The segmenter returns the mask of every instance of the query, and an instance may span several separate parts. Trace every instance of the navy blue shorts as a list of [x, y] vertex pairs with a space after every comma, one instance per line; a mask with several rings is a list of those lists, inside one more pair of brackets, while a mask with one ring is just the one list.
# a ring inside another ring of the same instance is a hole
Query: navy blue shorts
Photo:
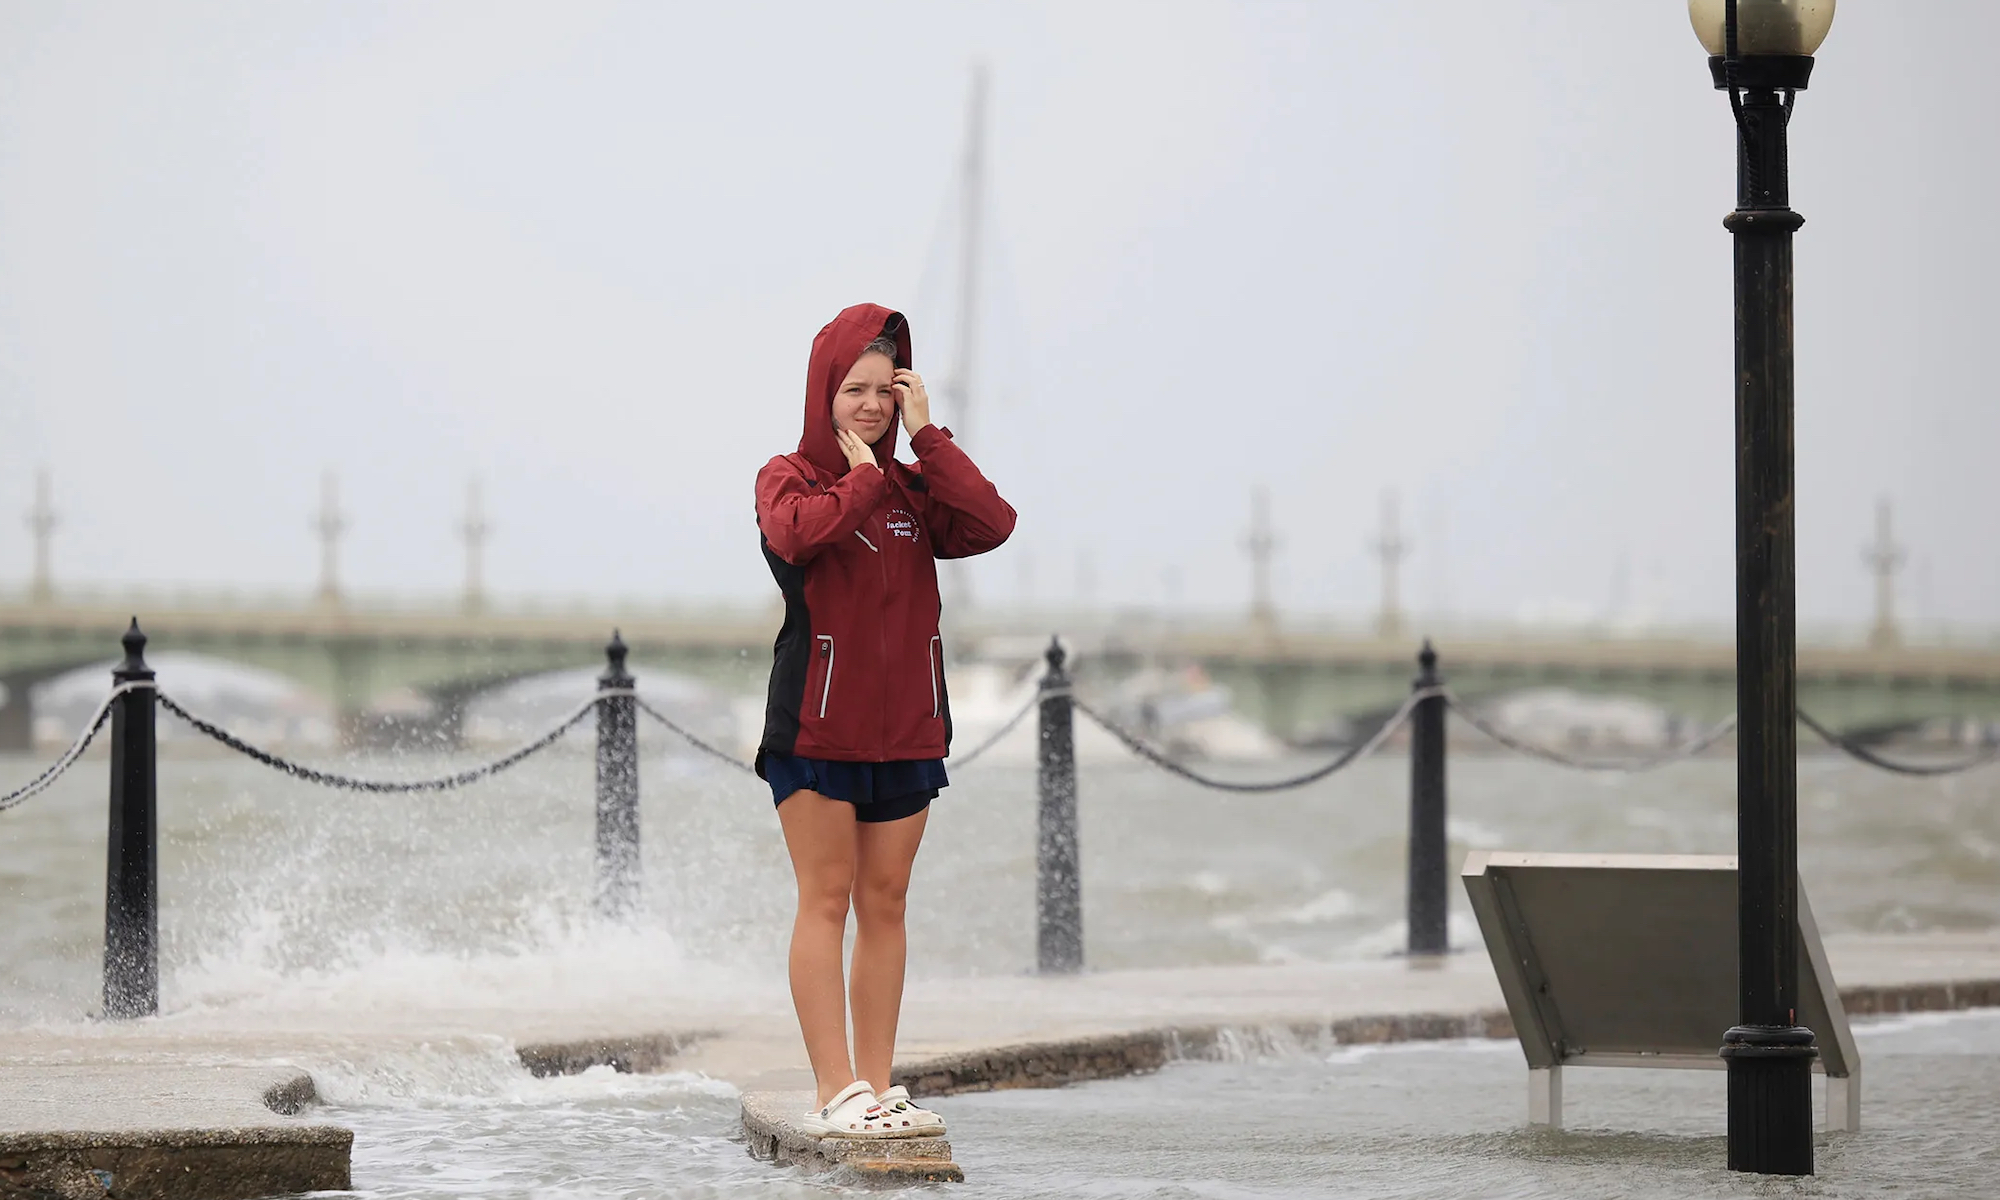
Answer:
[[801, 758], [795, 754], [778, 754], [758, 751], [758, 773], [769, 783], [771, 804], [782, 804], [791, 793], [809, 789], [831, 800], [845, 800], [854, 807], [854, 820], [901, 820], [924, 810], [952, 780], [945, 775], [943, 758], [917, 758], [895, 762], [833, 762], [824, 758]]
[[858, 821], [872, 823], [899, 820], [923, 811], [949, 782], [943, 759], [905, 760], [877, 763], [835, 761], [760, 751], [758, 761], [759, 774], [770, 784], [775, 806], [798, 790], [811, 790], [830, 798], [854, 804]]

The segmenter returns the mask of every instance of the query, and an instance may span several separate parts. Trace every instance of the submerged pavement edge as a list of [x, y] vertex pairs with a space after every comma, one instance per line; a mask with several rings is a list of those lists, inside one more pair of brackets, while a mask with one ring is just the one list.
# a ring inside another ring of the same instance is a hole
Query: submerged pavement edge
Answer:
[[0, 1074], [0, 1110], [9, 1118], [0, 1132], [0, 1196], [58, 1197], [62, 1200], [242, 1200], [287, 1193], [347, 1190], [351, 1185], [352, 1131], [338, 1125], [300, 1120], [294, 1115], [316, 1100], [315, 1084], [305, 1071], [278, 1067], [225, 1067], [151, 1063], [9, 1064]]
[[[319, 1097], [309, 1072], [262, 1056], [307, 1054], [312, 1037], [267, 1030], [256, 1052], [232, 1034], [192, 1047], [166, 1022], [112, 1034], [92, 1058], [76, 1057], [83, 1048], [51, 1030], [0, 1037], [0, 1199], [19, 1196], [136, 1200], [225, 1200], [350, 1188], [352, 1131], [301, 1117]], [[921, 1097], [1013, 1088], [1048, 1087], [1148, 1073], [1177, 1060], [1242, 1058], [1335, 1046], [1513, 1036], [1506, 1012], [1486, 999], [1495, 990], [1473, 959], [1436, 974], [1440, 983], [1459, 973], [1476, 989], [1398, 993], [1374, 970], [1337, 1005], [1317, 969], [1296, 979], [1254, 968], [1169, 972], [1112, 972], [1071, 981], [985, 981], [1006, 1010], [1084, 1000], [1083, 986], [1102, 1001], [1086, 1025], [1032, 1027], [972, 1019], [959, 987], [916, 1004], [934, 1030], [956, 1029], [962, 1038], [917, 1037], [893, 1078]], [[598, 1065], [636, 1073], [696, 1069], [760, 1095], [778, 1082], [772, 1068], [799, 1057], [788, 1013], [743, 1013], [733, 1026], [714, 1015], [673, 1032], [605, 1034], [570, 1038], [574, 1013], [506, 1043], [525, 1069], [537, 1075], [573, 1074]], [[2000, 943], [1984, 937], [1896, 947], [1904, 953], [1871, 958], [1857, 974], [1877, 980], [1840, 989], [1846, 1012], [1857, 1017], [2000, 1007]], [[743, 1134], [758, 1157], [814, 1165], [780, 1150], [782, 1120], [759, 1120], [746, 1103]], [[265, 1065], [216, 1065], [255, 1052]], [[1367, 1012], [1368, 1000], [1405, 1011]], [[385, 1039], [420, 1041], [414, 1029]], [[1967, 967], [1972, 978], [1939, 980]], [[1188, 981], [1216, 984], [1203, 993]]]

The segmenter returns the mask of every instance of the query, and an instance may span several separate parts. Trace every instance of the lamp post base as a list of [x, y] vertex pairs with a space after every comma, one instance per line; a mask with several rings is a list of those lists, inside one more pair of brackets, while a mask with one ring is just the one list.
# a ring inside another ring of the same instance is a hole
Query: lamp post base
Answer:
[[1811, 1092], [1811, 1063], [1818, 1056], [1811, 1030], [1797, 1027], [1737, 1026], [1728, 1031], [1720, 1055], [1726, 1060], [1728, 1093], [1727, 1154], [1729, 1170], [1775, 1175], [1807, 1176], [1815, 1173]]

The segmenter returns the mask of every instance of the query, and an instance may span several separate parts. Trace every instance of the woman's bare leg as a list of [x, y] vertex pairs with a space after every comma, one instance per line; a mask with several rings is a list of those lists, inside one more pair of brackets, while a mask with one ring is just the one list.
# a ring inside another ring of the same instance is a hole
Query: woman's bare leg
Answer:
[[853, 891], [856, 931], [849, 985], [854, 1034], [855, 1066], [877, 1091], [888, 1089], [904, 982], [906, 954], [905, 900], [913, 862], [923, 835], [929, 809], [892, 822], [855, 824], [858, 846]]
[[778, 813], [794, 869], [798, 899], [788, 963], [791, 992], [816, 1084], [818, 1105], [824, 1105], [856, 1078], [849, 1055], [843, 990], [842, 953], [850, 895], [854, 888], [857, 843], [854, 805], [801, 789], [779, 804]]

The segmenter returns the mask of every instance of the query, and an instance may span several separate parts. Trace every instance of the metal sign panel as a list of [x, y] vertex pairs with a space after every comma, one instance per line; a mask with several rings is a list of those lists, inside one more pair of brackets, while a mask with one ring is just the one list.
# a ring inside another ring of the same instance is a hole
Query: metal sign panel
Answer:
[[[1469, 854], [1462, 875], [1530, 1069], [1531, 1121], [1560, 1126], [1560, 1078], [1564, 1066], [1724, 1068], [1718, 1053], [1723, 1032], [1738, 1022], [1736, 856], [1495, 852]], [[1799, 892], [1800, 1024], [1815, 1031], [1820, 1056], [1815, 1066], [1828, 1077], [1828, 1128], [1859, 1128], [1859, 1055], [1802, 884]]]

